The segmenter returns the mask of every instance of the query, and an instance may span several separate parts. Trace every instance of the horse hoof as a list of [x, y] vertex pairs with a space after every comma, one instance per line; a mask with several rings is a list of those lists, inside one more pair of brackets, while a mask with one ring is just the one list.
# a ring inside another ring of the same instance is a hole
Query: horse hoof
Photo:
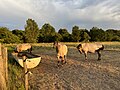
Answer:
[[101, 59], [98, 59], [99, 62]]
[[57, 65], [57, 67], [60, 67], [61, 66], [59, 62]]
[[66, 62], [66, 61], [62, 61], [62, 65], [67, 63]]
[[60, 65], [61, 64], [57, 64], [58, 68]]

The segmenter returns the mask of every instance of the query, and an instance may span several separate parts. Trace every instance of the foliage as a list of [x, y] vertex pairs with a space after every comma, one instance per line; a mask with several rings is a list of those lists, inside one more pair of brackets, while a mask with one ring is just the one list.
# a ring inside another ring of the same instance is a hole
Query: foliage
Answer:
[[54, 41], [62, 41], [63, 39], [62, 35], [58, 33], [55, 33], [55, 36], [53, 38]]
[[93, 27], [90, 31], [91, 42], [92, 41], [104, 41], [105, 39], [105, 34], [104, 30], [100, 29], [96, 27]]
[[80, 31], [78, 26], [74, 26], [72, 29], [72, 38], [73, 42], [79, 42], [80, 38], [81, 39], [80, 35]]
[[53, 42], [55, 38], [54, 36], [56, 35], [55, 28], [49, 24], [47, 23], [45, 23], [40, 30], [39, 38], [39, 42]]
[[88, 42], [91, 38], [88, 33], [84, 31], [81, 36], [81, 40], [80, 41], [84, 42]]
[[0, 38], [1, 40], [0, 41], [4, 43], [19, 43], [20, 42], [20, 38], [13, 34], [11, 33], [13, 32], [9, 31], [9, 29], [5, 27], [0, 27]]
[[8, 47], [8, 90], [25, 90], [24, 83], [24, 73], [23, 70], [24, 72], [23, 68], [20, 67], [20, 66], [11, 55], [11, 51], [12, 53], [14, 49], [14, 45], [8, 44], [7, 49]]
[[107, 37], [106, 35], [106, 41], [120, 41], [120, 31], [111, 29], [108, 29], [106, 32]]
[[14, 29], [16, 30], [12, 30], [12, 33], [19, 37], [21, 41], [21, 42], [25, 42], [25, 32], [22, 30]]
[[27, 20], [26, 21], [25, 29], [24, 31], [22, 30], [17, 30], [19, 29], [12, 30], [12, 31], [5, 27], [0, 27], [0, 42], [5, 43], [32, 43], [49, 42], [59, 41], [64, 42], [80, 42], [97, 41], [120, 41], [120, 30], [116, 30], [112, 29], [104, 30], [100, 28], [96, 27], [91, 28], [90, 30], [84, 29], [79, 28], [79, 26], [76, 26], [76, 25], [72, 27], [72, 33], [70, 34], [67, 29], [62, 28], [57, 31], [59, 32], [56, 32], [55, 28], [51, 25], [48, 23], [43, 24], [43, 26], [39, 29], [37, 24], [33, 19], [29, 19]]
[[68, 31], [66, 30], [68, 29], [61, 29], [57, 32], [62, 36], [62, 40], [61, 41], [65, 42], [69, 42], [69, 37], [70, 39], [69, 35], [70, 35]]
[[29, 18], [26, 22], [25, 31], [25, 42], [30, 43], [35, 43], [39, 40], [37, 40], [39, 33], [39, 29], [37, 24], [34, 20], [30, 19]]

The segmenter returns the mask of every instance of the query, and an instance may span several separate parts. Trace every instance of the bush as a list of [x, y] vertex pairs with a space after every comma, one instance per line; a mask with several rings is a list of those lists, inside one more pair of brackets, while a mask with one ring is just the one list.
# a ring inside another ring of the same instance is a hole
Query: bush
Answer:
[[10, 32], [6, 27], [1, 27], [0, 30], [0, 42], [7, 43], [20, 43], [21, 42], [19, 38], [20, 37], [15, 36], [17, 35], [12, 34], [11, 30]]

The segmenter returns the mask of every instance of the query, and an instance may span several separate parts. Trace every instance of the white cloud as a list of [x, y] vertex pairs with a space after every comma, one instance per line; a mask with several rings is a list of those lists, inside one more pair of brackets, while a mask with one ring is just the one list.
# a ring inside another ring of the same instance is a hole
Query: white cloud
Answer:
[[104, 29], [111, 28], [120, 29], [120, 0], [0, 0], [0, 9], [1, 13], [0, 18], [0, 26], [6, 26], [9, 28], [13, 29], [17, 28], [19, 29], [24, 28], [25, 22], [28, 18], [32, 18], [33, 19], [38, 23], [40, 27], [46, 22], [47, 22], [53, 25], [57, 30], [60, 28], [64, 28], [66, 27], [70, 31], [73, 25], [78, 25], [81, 27], [86, 28], [88, 29], [94, 27], [92, 26], [97, 26]]

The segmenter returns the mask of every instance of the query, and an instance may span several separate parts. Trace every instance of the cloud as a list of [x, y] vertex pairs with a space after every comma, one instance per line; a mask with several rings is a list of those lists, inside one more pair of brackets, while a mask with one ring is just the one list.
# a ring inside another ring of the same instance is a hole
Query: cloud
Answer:
[[120, 4], [120, 0], [0, 0], [0, 9], [1, 13], [0, 18], [0, 26], [6, 26], [11, 29], [20, 28], [20, 29], [24, 29], [25, 21], [29, 18], [30, 18], [34, 19], [38, 24], [40, 28], [44, 23], [49, 23], [55, 27], [56, 29], [57, 30], [61, 28], [67, 28], [70, 32], [74, 25], [77, 25], [82, 28], [85, 28], [89, 29], [93, 27], [93, 26], [97, 26], [101, 28], [106, 29], [111, 28], [120, 29]]

